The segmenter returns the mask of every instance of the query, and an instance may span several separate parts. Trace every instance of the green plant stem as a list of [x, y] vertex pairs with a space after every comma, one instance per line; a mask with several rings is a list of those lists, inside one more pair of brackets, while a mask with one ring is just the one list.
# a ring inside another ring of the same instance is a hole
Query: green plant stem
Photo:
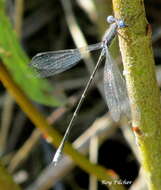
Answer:
[[121, 51], [124, 67], [125, 75], [127, 83], [128, 92], [130, 100], [132, 113], [132, 125], [135, 132], [141, 155], [142, 161], [142, 165], [145, 171], [148, 185], [150, 190], [157, 190], [161, 189], [161, 111], [160, 94], [155, 75], [155, 66], [152, 49], [151, 40], [151, 29], [145, 17], [145, 13], [143, 0], [113, 0], [114, 13], [116, 18], [120, 18], [125, 20], [127, 27], [119, 30], [120, 35], [119, 39], [119, 43]]
[[2, 165], [0, 162], [0, 189], [3, 190], [12, 190], [10, 189], [15, 190], [21, 190], [20, 186], [16, 184], [13, 180], [11, 176], [7, 171]]
[[[57, 146], [59, 145], [62, 138], [58, 133], [58, 132], [51, 127], [47, 122], [43, 115], [34, 107], [27, 97], [14, 81], [12, 79], [5, 67], [4, 67], [2, 63], [0, 65], [0, 79], [5, 87], [7, 88], [9, 92], [15, 99], [24, 112], [27, 114], [30, 119], [35, 125], [35, 126], [39, 128], [41, 132], [46, 135], [48, 139], [53, 145]], [[113, 178], [109, 175], [107, 170], [101, 166], [94, 164], [90, 163], [88, 159], [86, 159], [83, 155], [78, 152], [68, 143], [67, 142], [64, 148], [64, 152], [68, 154], [75, 162], [75, 163], [87, 172], [95, 176], [101, 181], [109, 182], [113, 182], [109, 187], [110, 190], [124, 190], [125, 188], [120, 184], [115, 184], [114, 181], [115, 180], [119, 178], [115, 176]]]

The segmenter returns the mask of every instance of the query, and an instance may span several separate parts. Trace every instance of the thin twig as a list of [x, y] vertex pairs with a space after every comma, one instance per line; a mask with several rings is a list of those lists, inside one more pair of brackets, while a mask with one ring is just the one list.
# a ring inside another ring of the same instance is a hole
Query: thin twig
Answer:
[[96, 22], [97, 18], [98, 14], [97, 16], [97, 9], [93, 1], [91, 0], [76, 0], [77, 2], [87, 14], [92, 21], [95, 22]]
[[8, 135], [9, 131], [12, 118], [13, 114], [14, 101], [12, 97], [8, 94], [6, 92], [6, 94], [5, 98], [2, 112], [1, 117], [1, 121], [0, 138], [0, 142], [1, 152], [3, 153], [5, 150], [7, 143]]
[[15, 15], [14, 19], [15, 17], [14, 22], [14, 24], [16, 32], [20, 38], [22, 31], [23, 16], [24, 8], [24, 0], [15, 0]]
[[13, 125], [10, 136], [8, 140], [7, 149], [7, 153], [13, 151], [19, 140], [20, 135], [23, 129], [23, 127], [26, 121], [26, 117], [24, 113], [20, 110], [17, 110], [19, 111], [15, 114], [15, 118], [13, 122]]
[[[93, 163], [97, 163], [98, 159], [98, 154], [99, 144], [98, 140], [99, 142], [99, 137], [97, 135], [93, 135], [90, 139], [89, 149], [89, 153], [90, 161]], [[98, 186], [97, 182], [97, 178], [95, 176], [91, 175], [89, 177], [89, 190], [97, 190]]]

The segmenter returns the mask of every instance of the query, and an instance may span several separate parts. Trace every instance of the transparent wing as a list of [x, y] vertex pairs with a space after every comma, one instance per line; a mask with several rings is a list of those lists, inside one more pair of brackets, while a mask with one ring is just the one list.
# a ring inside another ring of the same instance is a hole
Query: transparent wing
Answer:
[[121, 114], [122, 113], [126, 114], [129, 118], [130, 116], [130, 108], [129, 101], [127, 93], [126, 84], [124, 79], [120, 72], [120, 71], [117, 65], [112, 59], [109, 53], [107, 47], [106, 50], [106, 59], [104, 73], [104, 87], [105, 95], [108, 107], [112, 117], [115, 121], [119, 121]]
[[48, 52], [40, 53], [33, 57], [31, 61], [30, 66], [34, 67], [40, 77], [45, 77], [54, 75], [62, 72], [69, 69], [74, 66], [82, 59], [83, 55], [84, 54], [90, 51], [93, 51], [102, 48], [102, 42], [95, 44], [87, 46], [87, 47], [76, 49], [72, 49], [56, 51], [52, 51]]

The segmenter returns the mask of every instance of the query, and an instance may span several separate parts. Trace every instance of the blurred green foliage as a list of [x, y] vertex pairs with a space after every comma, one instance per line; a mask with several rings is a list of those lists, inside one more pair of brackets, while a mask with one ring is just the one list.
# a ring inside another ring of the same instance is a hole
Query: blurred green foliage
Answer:
[[15, 32], [8, 18], [5, 13], [4, 3], [3, 0], [0, 0], [0, 56], [3, 61], [4, 64], [6, 65], [15, 81], [31, 99], [38, 102], [46, 105], [55, 106], [62, 105], [61, 100], [60, 102], [59, 98], [54, 96], [53, 88], [47, 81], [47, 80], [34, 77], [34, 72], [28, 65], [30, 61], [29, 60], [29, 59], [21, 47]]

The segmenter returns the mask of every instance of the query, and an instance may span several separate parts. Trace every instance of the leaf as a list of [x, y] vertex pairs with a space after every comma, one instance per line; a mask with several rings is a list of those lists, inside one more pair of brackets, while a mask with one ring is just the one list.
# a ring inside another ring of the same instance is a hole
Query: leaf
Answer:
[[46, 105], [54, 106], [58, 106], [63, 104], [64, 102], [57, 97], [53, 95], [53, 87], [48, 83], [46, 79], [43, 79], [32, 77], [34, 72], [28, 65], [30, 61], [29, 60], [29, 59], [21, 47], [16, 35], [15, 31], [14, 31], [8, 18], [5, 14], [4, 9], [4, 5], [2, 0], [0, 0], [0, 52], [0, 56], [4, 63], [6, 65], [15, 81], [26, 94], [33, 100]]

